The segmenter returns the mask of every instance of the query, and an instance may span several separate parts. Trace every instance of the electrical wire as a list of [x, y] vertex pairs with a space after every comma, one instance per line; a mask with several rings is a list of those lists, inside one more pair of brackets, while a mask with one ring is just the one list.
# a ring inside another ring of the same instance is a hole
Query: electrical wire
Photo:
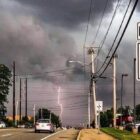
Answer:
[[[91, 15], [92, 10], [92, 6], [93, 0], [90, 0], [89, 12], [88, 16], [88, 20], [86, 29], [84, 41], [83, 46], [84, 49], [85, 47], [85, 46], [87, 38], [89, 26]], [[84, 51], [84, 53], [85, 53], [85, 52]]]
[[90, 4], [89, 9], [88, 18], [86, 30], [85, 35], [83, 46], [83, 56], [84, 68], [83, 66], [84, 74], [84, 88], [85, 90], [85, 86], [86, 84], [85, 85], [86, 74], [85, 65], [86, 61], [85, 52], [85, 47], [87, 39], [88, 32], [90, 20], [91, 17], [92, 7], [93, 0], [90, 0]]
[[[114, 19], [116, 15], [118, 9], [120, 5], [120, 0], [118, 0], [113, 14], [109, 25], [105, 35], [103, 39], [99, 45], [99, 49], [98, 50], [97, 55], [94, 60], [96, 60], [96, 59], [99, 55], [103, 47], [109, 32]], [[96, 67], [97, 69], [98, 66], [98, 62], [97, 60]], [[96, 69], [96, 71], [97, 71], [97, 70]]]
[[[62, 69], [56, 70], [48, 71], [41, 73], [36, 73], [32, 74], [34, 73], [24, 74], [17, 74], [14, 76], [19, 77], [20, 77], [24, 79], [24, 77], [28, 77], [29, 79], [29, 76], [34, 76], [34, 78], [37, 77], [44, 76], [45, 74], [56, 73], [63, 72], [71, 70], [73, 70], [73, 68], [70, 68], [66, 69]], [[47, 77], [54, 77], [61, 76], [65, 76], [64, 73], [63, 75], [59, 75], [49, 76]], [[90, 66], [90, 64], [86, 64], [88, 65], [81, 65], [81, 69], [83, 67]]]
[[101, 70], [106, 63], [107, 60], [109, 55], [110, 55], [111, 51], [112, 50], [115, 43], [119, 34], [123, 24], [126, 16], [129, 8], [132, 0], [129, 0], [129, 2], [126, 10], [121, 23], [118, 30], [112, 45], [103, 63], [99, 70], [95, 73], [97, 73]]
[[105, 12], [108, 4], [108, 0], [106, 0], [106, 2], [103, 12], [99, 25], [96, 33], [93, 41], [92, 44], [95, 44], [99, 31], [101, 27], [102, 22], [105, 15]]
[[113, 50], [112, 56], [111, 56], [109, 61], [108, 62], [106, 66], [100, 74], [98, 75], [99, 77], [103, 75], [104, 71], [105, 72], [109, 65], [117, 50], [121, 42], [127, 28], [131, 19], [137, 5], [139, 0], [136, 0], [133, 7], [129, 17], [123, 31], [117, 44], [114, 51]]
[[97, 54], [98, 56], [104, 44], [109, 32], [114, 19], [116, 15], [118, 9], [120, 5], [120, 0], [118, 0], [116, 6], [116, 7], [113, 14], [112, 18], [109, 25], [105, 35], [99, 46], [99, 50]]

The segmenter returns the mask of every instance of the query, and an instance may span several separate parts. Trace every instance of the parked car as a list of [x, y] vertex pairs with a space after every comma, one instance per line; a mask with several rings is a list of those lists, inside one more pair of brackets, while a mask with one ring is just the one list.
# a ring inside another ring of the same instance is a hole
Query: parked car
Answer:
[[132, 131], [133, 125], [135, 124], [131, 123], [127, 123], [129, 124], [125, 124], [125, 129], [129, 131]]
[[118, 116], [117, 116], [116, 120], [116, 124], [119, 125], [121, 124], [121, 120], [124, 124], [129, 124], [133, 122], [134, 118], [133, 116], [129, 115], [122, 116], [120, 115]]
[[25, 124], [20, 124], [16, 126], [18, 127], [16, 128], [25, 128]]
[[140, 131], [140, 122], [135, 122], [135, 124], [132, 122], [133, 123], [129, 123], [125, 125], [125, 129], [129, 131], [132, 131], [133, 128], [137, 128], [139, 133]]
[[51, 132], [51, 133], [55, 131], [54, 127], [50, 120], [48, 119], [41, 119], [37, 120], [37, 122], [35, 124], [35, 133], [38, 132], [42, 131]]
[[2, 121], [0, 121], [0, 128], [5, 128], [6, 126], [6, 124]]
[[33, 124], [31, 123], [25, 123], [25, 128], [33, 128]]

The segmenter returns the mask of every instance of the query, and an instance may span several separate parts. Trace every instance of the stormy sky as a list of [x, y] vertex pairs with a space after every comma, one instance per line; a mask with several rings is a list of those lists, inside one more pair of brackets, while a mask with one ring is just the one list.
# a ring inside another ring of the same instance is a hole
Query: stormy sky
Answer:
[[[83, 66], [78, 63], [68, 64], [68, 60], [80, 61], [83, 62], [83, 47], [86, 29], [87, 27], [90, 4], [91, 0], [62, 0], [58, 2], [57, 0], [0, 0], [0, 62], [8, 66], [12, 71], [12, 64], [14, 60], [16, 63], [16, 88], [16, 100], [19, 100], [19, 78], [22, 78], [22, 112], [24, 116], [24, 105], [25, 95], [24, 97], [25, 89], [24, 78], [28, 78], [28, 112], [31, 116], [34, 103], [37, 108], [43, 107], [47, 107], [52, 111], [60, 115], [60, 107], [58, 104], [58, 90], [61, 86], [61, 94], [60, 100], [63, 105], [62, 122], [70, 124], [73, 119], [73, 124], [86, 123], [88, 118], [87, 115], [87, 95], [89, 91], [90, 71], [90, 66], [86, 66], [86, 77], [84, 82], [84, 77]], [[133, 59], [135, 56], [135, 51], [137, 27], [137, 22], [140, 20], [139, 17], [138, 5], [136, 9], [125, 34], [117, 52], [118, 53], [117, 66], [117, 96], [119, 99], [120, 89], [120, 79], [122, 73], [128, 73], [129, 76], [125, 79], [124, 105], [133, 105]], [[92, 0], [91, 12], [86, 43], [86, 46], [91, 46], [99, 26], [102, 16], [103, 18], [101, 26], [95, 44], [98, 47], [104, 37], [111, 20], [114, 11], [118, 0]], [[117, 11], [111, 27], [103, 47], [98, 57], [98, 65], [94, 66], [98, 70], [106, 56], [116, 34], [128, 4], [128, 0], [121, 0], [120, 5]], [[112, 82], [111, 78], [104, 80], [98, 80], [97, 85], [97, 100], [103, 100], [105, 109], [112, 106]], [[9, 99], [8, 108], [8, 114], [11, 115], [12, 97], [12, 89], [8, 98]], [[112, 68], [110, 67], [106, 72], [105, 76], [112, 77]], [[133, 5], [132, 2], [128, 12], [123, 27], [124, 27]], [[90, 58], [85, 52], [86, 58], [86, 64], [90, 64]], [[139, 84], [137, 81], [137, 94], [139, 90]], [[137, 95], [137, 104], [139, 101], [139, 95]], [[106, 5], [104, 16], [103, 16], [103, 12]]]

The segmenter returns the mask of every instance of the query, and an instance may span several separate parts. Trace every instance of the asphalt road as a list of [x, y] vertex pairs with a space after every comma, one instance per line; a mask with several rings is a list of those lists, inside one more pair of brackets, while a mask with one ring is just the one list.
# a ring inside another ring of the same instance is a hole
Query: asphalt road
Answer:
[[11, 128], [13, 129], [0, 129], [0, 140], [76, 140], [78, 133], [78, 131], [73, 129], [65, 130], [58, 131], [54, 133], [51, 134], [49, 133], [44, 132], [40, 133], [34, 133], [34, 130], [32, 129], [15, 129]]

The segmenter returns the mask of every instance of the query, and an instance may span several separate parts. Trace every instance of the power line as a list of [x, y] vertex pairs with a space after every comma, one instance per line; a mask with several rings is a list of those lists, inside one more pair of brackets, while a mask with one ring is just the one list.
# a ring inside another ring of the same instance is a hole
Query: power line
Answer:
[[97, 56], [99, 54], [104, 44], [106, 39], [109, 32], [114, 19], [116, 15], [116, 13], [120, 5], [118, 4], [120, 4], [120, 0], [118, 0], [116, 6], [116, 7], [111, 20], [105, 35], [99, 46], [99, 50]]
[[110, 58], [110, 59], [107, 64], [103, 71], [99, 74], [99, 77], [103, 75], [103, 74], [106, 70], [108, 67], [110, 63], [118, 48], [121, 42], [127, 28], [131, 19], [133, 14], [138, 2], [138, 0], [136, 0], [133, 7], [129, 17], [123, 31], [119, 40], [112, 55]]
[[[88, 20], [86, 30], [85, 37], [83, 45], [83, 48], [85, 48], [85, 44], [86, 44], [87, 37], [89, 26], [91, 15], [92, 10], [92, 6], [93, 0], [90, 0], [89, 12], [88, 16]], [[84, 51], [84, 53], [85, 53], [85, 52]]]
[[109, 55], [110, 55], [111, 51], [112, 50], [114, 45], [116, 41], [122, 26], [126, 16], [129, 8], [132, 0], [129, 1], [129, 2], [126, 10], [121, 23], [118, 30], [112, 45], [108, 53], [106, 58], [105, 59], [102, 65], [96, 73], [98, 73], [103, 67], [105, 65]]
[[[38, 77], [43, 76], [46, 74], [55, 73], [63, 72], [75, 69], [73, 68], [68, 68], [66, 69], [62, 69], [56, 70], [48, 71], [41, 73], [36, 73], [22, 74], [17, 74], [14, 76], [18, 77], [22, 77], [33, 76], [35, 77], [40, 76]], [[49, 76], [47, 77], [54, 77], [61, 76], [65, 76], [64, 73], [63, 75], [59, 75]], [[89, 64], [85, 65], [81, 65], [81, 68], [84, 67], [91, 65]]]
[[[68, 100], [79, 98], [80, 96], [80, 99], [87, 97], [87, 95], [75, 95], [73, 96], [69, 97], [71, 96], [67, 97], [64, 97], [60, 99], [63, 100], [70, 99]], [[57, 99], [53, 99], [39, 100], [32, 100], [34, 99], [30, 100], [29, 98], [28, 102], [46, 102], [53, 101], [57, 101]], [[26, 100], [21, 100], [24, 101]]]
[[92, 44], [95, 44], [97, 36], [98, 36], [99, 31], [101, 27], [101, 26], [105, 13], [108, 3], [108, 0], [106, 0], [106, 2], [103, 12], [99, 25], [96, 33], [93, 41]]
[[[69, 68], [67, 69], [61, 69], [57, 70], [49, 71], [42, 73], [38, 73], [32, 74], [34, 73], [26, 74], [19, 74], [21, 75], [16, 74], [16, 76], [38, 76], [51, 73], [55, 73], [64, 71], [73, 70], [73, 68]], [[83, 66], [82, 65], [82, 67], [83, 67]]]
[[85, 71], [86, 73], [85, 66], [86, 61], [85, 52], [85, 48], [87, 37], [89, 26], [91, 15], [92, 10], [92, 6], [93, 0], [90, 0], [89, 12], [88, 16], [88, 20], [86, 29], [84, 41], [83, 46], [83, 54], [84, 68], [83, 66], [84, 74], [84, 90], [85, 88], [85, 82], [86, 76], [85, 73], [86, 75]]
[[[118, 4], [120, 4], [120, 0], [118, 0], [113, 14], [109, 25], [105, 35], [103, 39], [99, 45], [99, 49], [96, 57], [94, 60], [98, 57], [104, 44], [106, 39], [109, 32], [114, 19], [116, 15], [116, 13], [120, 5]], [[97, 63], [96, 65], [99, 65], [98, 64], [98, 60]], [[96, 69], [97, 67], [99, 66], [96, 66]]]

